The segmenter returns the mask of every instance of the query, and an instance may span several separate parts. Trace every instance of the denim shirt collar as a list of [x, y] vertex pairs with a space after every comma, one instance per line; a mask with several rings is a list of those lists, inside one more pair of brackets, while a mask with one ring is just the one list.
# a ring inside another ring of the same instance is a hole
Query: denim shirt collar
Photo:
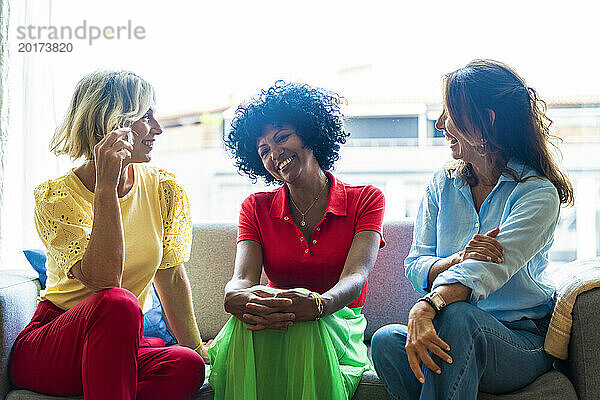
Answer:
[[[533, 168], [526, 166], [522, 161], [512, 158], [507, 163], [507, 167], [515, 171], [520, 178], [527, 176], [534, 176], [538, 175]], [[451, 172], [451, 177], [454, 181], [454, 186], [461, 187], [467, 185], [467, 182], [463, 178], [458, 175], [458, 168]], [[499, 182], [509, 181], [515, 182], [515, 180], [509, 173], [505, 172], [499, 177], [497, 185]]]

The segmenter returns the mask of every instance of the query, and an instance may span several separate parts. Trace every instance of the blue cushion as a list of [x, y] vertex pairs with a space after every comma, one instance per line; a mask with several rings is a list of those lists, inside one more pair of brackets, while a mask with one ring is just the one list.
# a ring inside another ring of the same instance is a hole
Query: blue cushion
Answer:
[[[144, 329], [143, 336], [150, 337], [156, 337], [162, 339], [166, 345], [171, 345], [177, 343], [175, 338], [168, 329], [164, 320], [162, 306], [153, 284], [151, 289], [152, 301], [152, 308], [148, 312], [144, 314]], [[44, 250], [36, 249], [32, 249], [23, 251], [27, 259], [33, 268], [38, 274], [42, 289], [46, 288], [46, 282], [47, 278], [46, 271], [46, 254]]]
[[46, 255], [44, 250], [36, 249], [29, 250], [25, 250], [23, 251], [27, 259], [32, 267], [38, 274], [42, 289], [45, 289], [47, 277], [46, 272], [46, 265], [45, 267], [46, 259]]
[[144, 314], [144, 328], [143, 335], [147, 337], [156, 337], [161, 339], [168, 345], [176, 344], [177, 342], [175, 338], [167, 327], [163, 317], [163, 313], [162, 306], [153, 283], [151, 290], [152, 300], [152, 308]]

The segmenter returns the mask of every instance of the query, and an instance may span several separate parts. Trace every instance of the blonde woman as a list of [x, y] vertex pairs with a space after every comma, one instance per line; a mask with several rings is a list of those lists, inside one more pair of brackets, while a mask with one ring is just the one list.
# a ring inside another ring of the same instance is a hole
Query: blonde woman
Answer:
[[[194, 318], [189, 284], [183, 263], [189, 259], [191, 240], [191, 223], [187, 196], [168, 172], [143, 164], [150, 160], [153, 147], [162, 130], [153, 113], [154, 91], [150, 84], [131, 72], [93, 72], [78, 83], [64, 122], [56, 131], [50, 147], [57, 154], [67, 154], [74, 159], [85, 158], [85, 162], [62, 177], [41, 184], [35, 191], [35, 221], [38, 232], [47, 249], [48, 286], [41, 292], [38, 307], [31, 322], [16, 339], [10, 362], [10, 374], [15, 386], [53, 395], [84, 395], [85, 399], [188, 399], [196, 394], [204, 379], [204, 361], [208, 357]], [[162, 300], [165, 311], [180, 346], [165, 348], [162, 340], [142, 337], [142, 313], [151, 306], [150, 290], [153, 279]]]

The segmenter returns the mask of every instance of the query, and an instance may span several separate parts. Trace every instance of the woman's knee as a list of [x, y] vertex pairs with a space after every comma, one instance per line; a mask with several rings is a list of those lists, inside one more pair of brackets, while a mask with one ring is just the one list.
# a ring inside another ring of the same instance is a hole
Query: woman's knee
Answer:
[[458, 302], [455, 302], [448, 305], [436, 316], [435, 321], [440, 325], [444, 325], [448, 324], [453, 325], [459, 325], [469, 323], [474, 319], [473, 317], [483, 311], [471, 304], [463, 301]]
[[395, 324], [383, 326], [376, 331], [371, 340], [371, 345], [372, 357], [375, 363], [375, 359], [379, 360], [384, 357], [395, 353], [404, 351], [404, 346], [406, 341], [407, 329], [406, 325]]
[[133, 311], [141, 311], [141, 307], [138, 300], [129, 290], [121, 288], [110, 288], [98, 292], [93, 295], [99, 297], [99, 302], [103, 303], [104, 307], [115, 307], [121, 309], [123, 308], [130, 309]]
[[95, 304], [94, 312], [92, 317], [94, 321], [104, 320], [108, 323], [116, 325], [122, 330], [129, 326], [134, 330], [138, 329], [142, 322], [142, 313], [140, 304], [138, 300], [132, 293], [125, 289], [119, 288], [112, 288], [98, 292], [91, 296], [90, 300]]
[[457, 341], [463, 342], [467, 345], [476, 337], [483, 326], [489, 323], [488, 319], [492, 317], [488, 313], [469, 303], [465, 302], [455, 302], [444, 308], [434, 319], [434, 325], [439, 337], [448, 343], [452, 342], [457, 343]]
[[177, 377], [181, 385], [184, 385], [190, 393], [197, 393], [204, 381], [205, 377], [205, 364], [201, 356], [195, 351], [189, 348], [180, 346], [174, 346], [169, 348], [174, 354], [175, 362], [173, 375]]

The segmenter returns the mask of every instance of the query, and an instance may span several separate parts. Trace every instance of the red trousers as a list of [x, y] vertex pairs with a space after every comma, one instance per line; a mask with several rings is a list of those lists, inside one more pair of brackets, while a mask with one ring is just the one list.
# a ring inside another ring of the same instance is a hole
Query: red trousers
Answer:
[[83, 394], [86, 400], [190, 399], [196, 395], [204, 380], [204, 363], [201, 357], [191, 349], [179, 346], [165, 347], [161, 339], [142, 337], [143, 325], [141, 309], [137, 298], [125, 289], [115, 288], [96, 293], [67, 311], [63, 311], [49, 301], [41, 302], [28, 326], [18, 336], [13, 347], [9, 368], [12, 381], [16, 386], [47, 394], [66, 396]]

